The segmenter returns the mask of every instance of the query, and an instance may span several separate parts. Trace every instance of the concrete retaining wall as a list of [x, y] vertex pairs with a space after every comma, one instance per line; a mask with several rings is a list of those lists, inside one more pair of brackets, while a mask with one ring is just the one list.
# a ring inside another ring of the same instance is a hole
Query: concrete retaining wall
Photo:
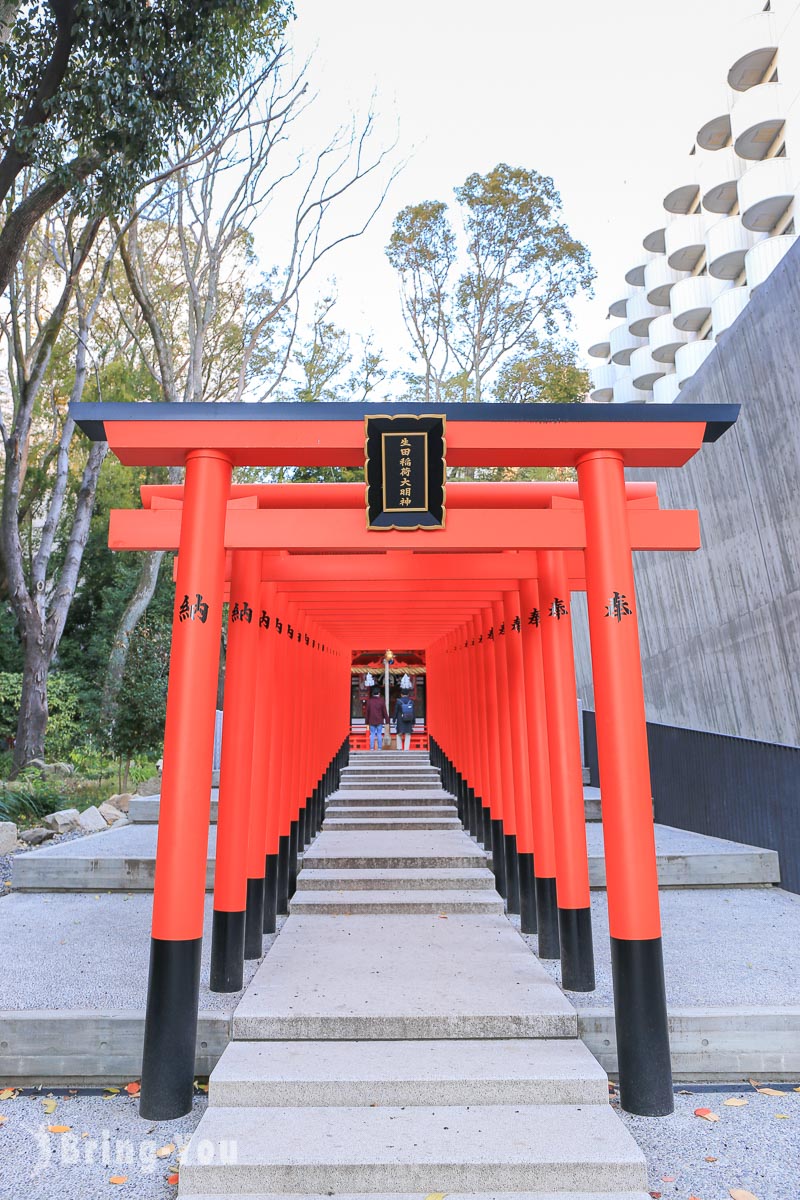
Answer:
[[[800, 344], [800, 247], [797, 243], [760, 290], [680, 396], [687, 402], [742, 404], [738, 425], [681, 470], [629, 471], [628, 479], [657, 479], [662, 508], [698, 507], [704, 546], [697, 554], [640, 554], [635, 557], [648, 717], [651, 721], [800, 746]], [[584, 596], [573, 595], [579, 697], [589, 709], [594, 707]]]

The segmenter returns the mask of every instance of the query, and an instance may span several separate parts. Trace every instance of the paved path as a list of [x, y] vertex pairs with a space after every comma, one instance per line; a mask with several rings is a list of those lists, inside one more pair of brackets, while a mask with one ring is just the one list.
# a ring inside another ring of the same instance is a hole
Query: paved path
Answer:
[[[577, 1012], [502, 914], [484, 855], [465, 833], [429, 820], [424, 828], [402, 829], [396, 815], [364, 814], [362, 805], [348, 803], [364, 770], [355, 763], [329, 808], [324, 830], [305, 856], [290, 917], [233, 1015], [233, 1039], [211, 1077], [208, 1108], [193, 1138], [179, 1174], [181, 1197], [383, 1194], [465, 1194], [474, 1199], [513, 1194], [543, 1200], [552, 1193], [575, 1200], [598, 1196], [642, 1200], [647, 1185], [644, 1158], [608, 1103], [607, 1077], [578, 1037]], [[404, 784], [404, 769], [420, 774], [419, 759], [383, 764], [384, 782]], [[414, 787], [392, 789], [392, 810], [418, 807]]]

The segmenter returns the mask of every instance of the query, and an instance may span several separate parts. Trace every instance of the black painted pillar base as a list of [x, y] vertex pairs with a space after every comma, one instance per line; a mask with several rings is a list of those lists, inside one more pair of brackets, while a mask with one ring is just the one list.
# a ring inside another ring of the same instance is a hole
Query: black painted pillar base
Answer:
[[520, 928], [522, 933], [527, 934], [537, 933], [537, 918], [535, 884], [534, 857], [532, 853], [519, 853], [518, 858], [519, 892], [520, 900]]
[[305, 806], [299, 809], [297, 822], [298, 826], [298, 851], [303, 850], [309, 840], [306, 833], [306, 823], [307, 819]]
[[256, 959], [261, 957], [263, 952], [264, 894], [264, 877], [247, 878], [247, 899], [245, 931], [244, 958], [249, 959]]
[[475, 831], [476, 840], [485, 846], [485, 833], [483, 823], [483, 815], [482, 802], [479, 796], [476, 795], [474, 788], [470, 788], [469, 791], [471, 807], [472, 821]]
[[459, 779], [457, 789], [455, 795], [455, 802], [458, 816], [464, 826], [469, 830], [470, 820], [469, 795], [467, 787], [463, 785], [463, 781]]
[[591, 908], [576, 909], [558, 908], [561, 955], [561, 970], [562, 986], [568, 990], [583, 992], [595, 991], [595, 981], [591, 916]]
[[289, 865], [290, 839], [289, 835], [280, 835], [279, 842], [277, 884], [277, 913], [282, 914], [288, 913], [289, 886]]
[[276, 932], [277, 922], [277, 894], [278, 854], [265, 855], [264, 897], [263, 912], [263, 934], [271, 934]]
[[197, 1031], [202, 938], [187, 940], [170, 940], [151, 938], [151, 946], [141, 1085], [140, 1116], [149, 1121], [174, 1120], [188, 1114], [192, 1107]]
[[611, 937], [611, 950], [618, 1060], [620, 1104], [625, 1111], [642, 1116], [663, 1116], [674, 1112], [674, 1101], [661, 938], [625, 940]]
[[298, 821], [292, 821], [290, 829], [289, 868], [288, 889], [288, 898], [290, 899], [295, 894], [297, 881], [298, 867]]
[[516, 847], [516, 835], [505, 835], [505, 851], [507, 892], [506, 899], [508, 913], [519, 913], [520, 909], [518, 862]]
[[506, 898], [507, 888], [505, 854], [505, 846], [502, 821], [496, 818], [492, 823], [492, 869], [495, 875], [496, 883], [496, 888], [501, 897]]
[[487, 851], [492, 851], [493, 847], [493, 831], [492, 826], [491, 811], [489, 807], [483, 805], [482, 801], [479, 797], [479, 815], [481, 823], [482, 833], [481, 841]]
[[210, 973], [210, 991], [223, 993], [240, 991], [243, 986], [243, 970], [245, 927], [245, 911], [229, 912], [213, 910]]
[[555, 960], [560, 958], [560, 945], [556, 885], [555, 877], [536, 877], [535, 881], [538, 933], [538, 958]]

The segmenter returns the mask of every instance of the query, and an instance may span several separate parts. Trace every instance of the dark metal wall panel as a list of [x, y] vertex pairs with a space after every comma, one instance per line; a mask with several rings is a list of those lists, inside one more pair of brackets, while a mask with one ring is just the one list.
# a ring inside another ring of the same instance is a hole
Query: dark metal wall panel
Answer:
[[[779, 854], [783, 888], [800, 894], [800, 748], [649, 722], [647, 729], [656, 822], [772, 850]], [[597, 762], [595, 712], [584, 711], [584, 733], [587, 759], [593, 786], [601, 786]]]

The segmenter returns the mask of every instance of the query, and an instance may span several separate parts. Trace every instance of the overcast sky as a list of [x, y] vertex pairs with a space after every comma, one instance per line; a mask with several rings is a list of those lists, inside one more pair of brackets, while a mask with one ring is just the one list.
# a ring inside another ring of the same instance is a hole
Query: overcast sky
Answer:
[[386, 142], [399, 130], [400, 153], [409, 160], [371, 230], [359, 242], [350, 242], [331, 262], [340, 293], [335, 319], [352, 332], [373, 332], [392, 360], [399, 361], [406, 349], [395, 277], [383, 253], [394, 215], [405, 205], [428, 199], [452, 200], [452, 190], [472, 171], [484, 172], [500, 161], [532, 168], [555, 178], [572, 232], [589, 246], [598, 275], [595, 300], [575, 305], [575, 336], [582, 352], [604, 333], [608, 304], [619, 292], [625, 270], [642, 256], [641, 237], [658, 224], [661, 199], [679, 181], [697, 129], [721, 108], [726, 68], [725, 36], [748, 0], [491, 0], [405, 0], [401, 5], [359, 0], [299, 0], [290, 36], [299, 59], [313, 53], [311, 81], [320, 94], [320, 131], [332, 115], [364, 114], [372, 99]]

